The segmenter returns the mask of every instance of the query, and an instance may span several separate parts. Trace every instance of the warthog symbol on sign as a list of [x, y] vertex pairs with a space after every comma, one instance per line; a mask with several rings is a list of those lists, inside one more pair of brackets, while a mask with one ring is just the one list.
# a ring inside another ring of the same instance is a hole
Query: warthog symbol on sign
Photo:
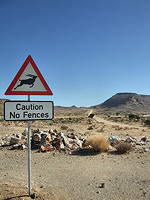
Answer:
[[37, 78], [39, 77], [31, 74], [27, 74], [26, 76], [32, 77], [31, 78], [20, 80], [19, 78], [20, 84], [15, 87], [14, 90], [18, 89], [17, 88], [22, 86], [23, 85], [31, 85], [30, 88], [33, 87], [36, 79]]

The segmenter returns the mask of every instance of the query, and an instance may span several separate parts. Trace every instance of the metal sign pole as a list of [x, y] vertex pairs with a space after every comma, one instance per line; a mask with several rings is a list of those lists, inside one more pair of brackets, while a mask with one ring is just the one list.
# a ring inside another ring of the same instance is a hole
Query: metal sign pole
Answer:
[[[29, 196], [31, 196], [31, 143], [30, 138], [31, 134], [30, 125], [30, 121], [28, 121], [28, 180], [29, 192]], [[28, 101], [30, 101], [30, 95], [28, 95]]]

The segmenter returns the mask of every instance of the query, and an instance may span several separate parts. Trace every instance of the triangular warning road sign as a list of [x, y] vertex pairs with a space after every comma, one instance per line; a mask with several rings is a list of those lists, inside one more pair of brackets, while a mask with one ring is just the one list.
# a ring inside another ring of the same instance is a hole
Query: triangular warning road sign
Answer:
[[29, 55], [20, 69], [17, 74], [8, 88], [5, 93], [5, 95], [53, 95], [53, 94], [43, 77], [36, 65], [31, 56]]

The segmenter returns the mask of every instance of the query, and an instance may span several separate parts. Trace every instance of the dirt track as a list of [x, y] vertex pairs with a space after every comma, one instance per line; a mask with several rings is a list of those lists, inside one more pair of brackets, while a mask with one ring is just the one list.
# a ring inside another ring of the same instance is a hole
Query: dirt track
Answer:
[[[106, 120], [97, 116], [94, 116], [94, 119], [98, 122], [113, 126], [118, 126], [122, 128], [140, 128], [142, 127], [135, 125], [137, 126], [132, 126], [130, 125], [117, 123]], [[144, 129], [144, 127], [141, 128]]]

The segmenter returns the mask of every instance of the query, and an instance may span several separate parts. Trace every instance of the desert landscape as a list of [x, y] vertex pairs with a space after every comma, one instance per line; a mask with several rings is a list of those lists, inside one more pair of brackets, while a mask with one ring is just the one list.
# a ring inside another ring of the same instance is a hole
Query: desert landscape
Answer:
[[[150, 159], [150, 143], [149, 134], [150, 128], [149, 123], [149, 96], [144, 97], [140, 95], [134, 94], [121, 93], [114, 96], [102, 104], [88, 108], [64, 107], [55, 107], [54, 116], [54, 120], [36, 121], [31, 122], [32, 137], [31, 138], [32, 149], [31, 154], [31, 169], [32, 197], [28, 196], [28, 162], [27, 139], [27, 122], [21, 121], [4, 121], [2, 115], [0, 119], [0, 151], [1, 161], [0, 170], [1, 174], [0, 179], [0, 199], [7, 199], [26, 200], [30, 199], [49, 200], [110, 200], [124, 200], [135, 199], [146, 200], [150, 199], [150, 177], [149, 179], [150, 169], [149, 165]], [[1, 115], [3, 112], [3, 102], [1, 99]], [[46, 139], [42, 144], [43, 135]]]

